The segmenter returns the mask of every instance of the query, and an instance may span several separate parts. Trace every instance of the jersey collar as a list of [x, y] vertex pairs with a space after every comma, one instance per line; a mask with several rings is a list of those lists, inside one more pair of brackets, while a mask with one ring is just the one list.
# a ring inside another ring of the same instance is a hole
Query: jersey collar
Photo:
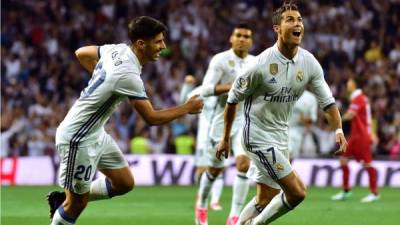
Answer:
[[296, 54], [293, 58], [294, 59], [289, 59], [284, 56], [279, 50], [276, 42], [273, 47], [273, 51], [275, 55], [280, 62], [284, 64], [291, 63], [296, 63], [298, 60], [299, 55], [300, 47], [298, 47], [298, 50]]
[[139, 68], [141, 72], [142, 69], [142, 65], [141, 65], [139, 60], [137, 56], [136, 55], [129, 46], [128, 44], [129, 53], [128, 53], [131, 59], [134, 61], [135, 65], [137, 65]]
[[241, 58], [235, 54], [235, 53], [231, 47], [230, 52], [230, 54], [235, 58], [233, 59], [240, 61], [244, 61], [248, 58], [249, 54], [247, 54], [247, 56], [243, 58]]
[[359, 95], [362, 94], [362, 90], [361, 89], [357, 89], [355, 90], [351, 93], [351, 94], [350, 98], [353, 99]]

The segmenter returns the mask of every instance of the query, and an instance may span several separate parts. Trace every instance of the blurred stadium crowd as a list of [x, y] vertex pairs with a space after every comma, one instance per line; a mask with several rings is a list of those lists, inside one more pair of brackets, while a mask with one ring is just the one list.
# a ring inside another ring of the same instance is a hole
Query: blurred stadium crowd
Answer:
[[[254, 28], [254, 46], [251, 51], [255, 56], [274, 43], [275, 37], [272, 29], [271, 18], [272, 11], [280, 5], [281, 1], [249, 0], [245, 1], [225, 0], [134, 0], [41, 0], [36, 1], [8, 0], [2, 1], [1, 16], [1, 156], [54, 154], [54, 137], [56, 128], [91, 77], [79, 64], [74, 55], [75, 49], [85, 45], [127, 42], [127, 21], [135, 16], [148, 15], [162, 20], [168, 27], [168, 50], [163, 53], [163, 59], [145, 66], [142, 77], [146, 84], [148, 95], [156, 108], [164, 108], [179, 104], [179, 91], [186, 74], [194, 74], [200, 85], [210, 59], [214, 54], [229, 48], [229, 37], [234, 23], [246, 21]], [[324, 68], [326, 78], [343, 113], [349, 103], [344, 84], [349, 76], [362, 76], [366, 82], [364, 89], [370, 99], [373, 119], [373, 129], [378, 138], [374, 152], [386, 158], [397, 158], [400, 154], [400, 0], [337, 0], [325, 1], [299, 1], [306, 31], [303, 47], [315, 54]], [[196, 116], [187, 116], [167, 126], [149, 127], [136, 114], [127, 103], [123, 103], [107, 125], [107, 130], [113, 135], [124, 152], [132, 152], [132, 147], [144, 147], [144, 152], [159, 153], [175, 153], [175, 145], [193, 145], [197, 125]], [[314, 135], [318, 152], [327, 154], [333, 146], [333, 138], [321, 113], [318, 123], [310, 130]], [[181, 137], [185, 137], [182, 142], [177, 141]]]

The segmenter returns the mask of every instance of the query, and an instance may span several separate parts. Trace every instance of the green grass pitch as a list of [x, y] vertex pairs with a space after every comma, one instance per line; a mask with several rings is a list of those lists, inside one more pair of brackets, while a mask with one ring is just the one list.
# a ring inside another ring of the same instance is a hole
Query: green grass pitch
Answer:
[[[196, 187], [179, 187], [175, 186], [165, 187], [158, 186], [154, 187], [139, 186], [127, 195], [104, 201], [91, 202], [81, 216], [77, 224], [100, 225], [194, 225], [194, 214], [193, 209]], [[344, 202], [333, 202], [328, 199], [339, 190], [332, 188], [320, 188], [310, 187], [305, 201], [293, 211], [272, 223], [276, 225], [400, 225], [400, 188], [380, 188], [381, 200], [370, 204], [363, 204], [358, 201], [367, 193], [367, 188], [354, 188], [352, 198]], [[45, 199], [46, 192], [60, 188], [54, 187], [1, 187], [1, 225], [43, 225], [48, 224], [48, 208]], [[209, 225], [224, 225], [230, 208], [231, 188], [225, 187], [221, 201], [224, 209], [218, 212], [209, 211]], [[248, 199], [255, 193], [252, 186]]]

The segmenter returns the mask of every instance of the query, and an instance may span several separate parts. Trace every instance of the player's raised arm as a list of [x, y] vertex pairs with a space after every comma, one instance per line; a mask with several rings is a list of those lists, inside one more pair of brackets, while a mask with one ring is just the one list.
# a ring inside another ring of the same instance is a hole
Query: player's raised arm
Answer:
[[90, 73], [92, 73], [99, 59], [99, 46], [85, 46], [80, 48], [75, 51], [75, 55], [79, 61], [82, 66]]
[[152, 125], [159, 125], [164, 124], [183, 116], [184, 115], [189, 113], [192, 114], [200, 113], [203, 107], [203, 103], [202, 99], [200, 99], [198, 95], [194, 95], [196, 96], [191, 97], [188, 101], [181, 105], [174, 107], [166, 109], [160, 110], [154, 110], [152, 105], [150, 101], [146, 99], [130, 99], [130, 103], [144, 119], [148, 123]]

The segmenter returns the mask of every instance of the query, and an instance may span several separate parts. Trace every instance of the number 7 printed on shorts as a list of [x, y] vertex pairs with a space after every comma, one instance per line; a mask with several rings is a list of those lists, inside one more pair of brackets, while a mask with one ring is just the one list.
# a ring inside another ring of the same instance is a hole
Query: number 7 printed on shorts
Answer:
[[267, 149], [267, 152], [272, 152], [273, 165], [274, 164], [276, 163], [275, 148], [274, 147], [271, 147]]

